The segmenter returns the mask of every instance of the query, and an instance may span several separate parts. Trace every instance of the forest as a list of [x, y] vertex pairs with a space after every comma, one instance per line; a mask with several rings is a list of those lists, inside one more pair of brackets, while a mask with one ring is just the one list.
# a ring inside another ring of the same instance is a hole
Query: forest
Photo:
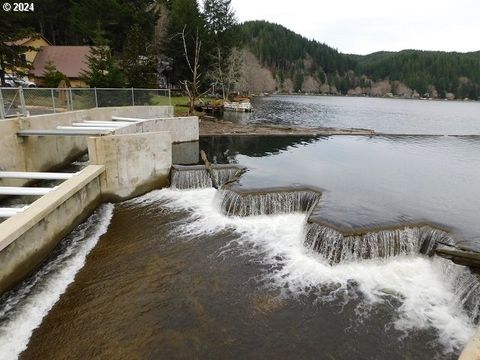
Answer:
[[305, 38], [280, 25], [261, 21], [238, 23], [230, 0], [205, 0], [200, 3], [195, 0], [105, 0], [101, 1], [81, 0], [44, 0], [35, 2], [35, 14], [19, 13], [0, 18], [0, 66], [7, 71], [20, 67], [20, 54], [27, 50], [11, 43], [23, 37], [39, 33], [53, 45], [93, 45], [84, 76], [89, 86], [104, 87], [141, 87], [170, 86], [180, 91], [193, 92], [197, 95], [214, 89], [224, 95], [232, 92], [253, 93], [263, 92], [308, 93], [360, 96], [385, 96], [478, 99], [480, 95], [480, 51], [467, 53], [408, 50], [397, 52], [379, 52], [367, 55], [344, 54], [318, 41]]

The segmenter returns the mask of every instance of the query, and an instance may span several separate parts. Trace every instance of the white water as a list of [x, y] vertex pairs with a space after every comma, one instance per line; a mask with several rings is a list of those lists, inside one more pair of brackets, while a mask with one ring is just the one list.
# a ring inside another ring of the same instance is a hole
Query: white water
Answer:
[[[187, 169], [181, 170], [173, 169], [171, 181], [171, 187], [178, 189], [191, 189], [211, 187], [213, 186], [211, 177], [205, 168], [201, 168], [197, 169]], [[241, 170], [236, 167], [231, 167], [229, 168], [213, 168], [213, 172], [216, 178], [216, 182], [219, 186], [223, 185], [237, 174]]]
[[34, 329], [40, 325], [44, 317], [58, 300], [75, 277], [76, 273], [83, 267], [86, 257], [96, 244], [101, 235], [107, 231], [113, 212], [113, 204], [103, 205], [84, 223], [78, 227], [64, 240], [63, 247], [56, 257], [43, 266], [35, 275], [20, 286], [18, 290], [7, 295], [0, 299], [0, 358], [4, 360], [17, 359], [21, 352], [25, 350]]
[[[467, 270], [463, 267], [451, 264], [445, 260], [437, 258], [433, 259], [421, 256], [404, 256], [388, 259], [377, 259], [330, 266], [321, 256], [303, 247], [304, 238], [305, 214], [294, 214], [267, 216], [237, 217], [225, 216], [221, 213], [215, 189], [209, 189], [180, 191], [168, 189], [163, 189], [133, 200], [142, 203], [162, 201], [162, 205], [174, 210], [189, 210], [190, 217], [177, 227], [178, 234], [193, 237], [202, 234], [212, 234], [227, 228], [240, 233], [240, 239], [228, 245], [226, 253], [233, 249], [260, 256], [263, 264], [268, 265], [269, 270], [262, 276], [280, 289], [287, 289], [287, 295], [294, 296], [317, 289], [318, 301], [348, 301], [352, 280], [358, 284], [358, 289], [365, 299], [367, 305], [391, 300], [393, 296], [401, 303], [393, 323], [396, 329], [407, 331], [419, 329], [436, 329], [439, 342], [443, 344], [446, 352], [460, 350], [474, 332], [475, 326], [463, 309], [455, 294], [455, 280], [458, 276], [444, 277], [444, 271], [461, 273]], [[336, 290], [325, 290], [326, 287], [333, 288]]]
[[426, 226], [419, 226], [405, 227], [396, 229], [373, 231], [358, 235], [349, 235], [345, 236], [339, 232], [329, 227], [314, 223], [309, 223], [307, 227], [305, 246], [321, 254], [331, 264], [373, 258], [387, 258], [402, 255], [422, 254], [427, 255], [433, 255], [434, 250], [438, 241], [445, 244], [454, 242], [446, 232]]
[[250, 193], [240, 193], [230, 190], [223, 190], [221, 193], [221, 207], [224, 213], [228, 215], [249, 216], [256, 215], [301, 212], [308, 212], [316, 205], [320, 198], [321, 194], [317, 192], [306, 190], [279, 191], [277, 192], [273, 191], [262, 193], [258, 192]]

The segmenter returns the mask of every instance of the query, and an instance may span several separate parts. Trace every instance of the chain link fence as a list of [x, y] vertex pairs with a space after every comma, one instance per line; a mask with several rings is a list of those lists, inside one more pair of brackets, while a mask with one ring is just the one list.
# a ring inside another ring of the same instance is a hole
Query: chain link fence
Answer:
[[23, 88], [0, 88], [0, 119], [22, 115], [23, 116], [28, 116], [94, 108], [99, 107], [124, 106], [159, 105], [171, 105], [171, 95], [169, 89], [148, 89], [126, 88]]

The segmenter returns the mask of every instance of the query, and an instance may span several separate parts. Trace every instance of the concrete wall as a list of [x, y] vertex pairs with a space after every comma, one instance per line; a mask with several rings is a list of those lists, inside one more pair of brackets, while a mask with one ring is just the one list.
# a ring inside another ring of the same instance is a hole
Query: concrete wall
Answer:
[[169, 131], [172, 135], [172, 140], [174, 143], [183, 142], [198, 141], [199, 137], [199, 126], [198, 117], [192, 117], [160, 118], [141, 122], [142, 132], [163, 131]]
[[459, 360], [479, 360], [480, 358], [480, 329], [477, 330], [477, 331], [471, 338], [466, 345], [459, 358]]
[[151, 132], [153, 133], [130, 134], [95, 137], [88, 138], [88, 150], [91, 164], [105, 164], [105, 171], [101, 176], [101, 191], [104, 199], [113, 200], [121, 200], [131, 198], [167, 184], [172, 160], [172, 147], [171, 136], [169, 132]]
[[174, 143], [198, 141], [199, 137], [199, 126], [198, 117], [192, 115], [191, 117], [157, 118], [144, 121], [116, 130], [115, 133], [116, 134], [143, 133], [165, 131], [169, 131], [172, 136], [172, 142]]
[[[0, 171], [42, 171], [52, 169], [69, 162], [86, 150], [86, 140], [81, 137], [40, 137], [22, 138], [17, 136], [16, 132], [21, 129], [30, 128], [42, 128], [40, 122], [24, 119], [12, 119], [0, 121], [0, 157]], [[71, 124], [72, 119], [62, 114], [55, 119], [46, 117], [43, 128], [55, 128], [58, 125], [64, 125]], [[4, 180], [0, 179], [0, 186], [6, 186], [11, 185], [20, 186], [24, 184], [26, 180]]]
[[[87, 151], [87, 142], [85, 137], [77, 136], [53, 136], [20, 138], [16, 134], [17, 130], [32, 129], [54, 129], [60, 125], [70, 125], [74, 122], [80, 122], [84, 120], [99, 120], [104, 121], [111, 120], [111, 116], [131, 116], [148, 118], [157, 117], [164, 117], [173, 115], [173, 106], [136, 106], [132, 107], [100, 108], [62, 113], [43, 115], [5, 120], [0, 120], [0, 167], [0, 171], [47, 171], [63, 166]], [[0, 179], [0, 186], [23, 186], [27, 181], [14, 179], [4, 180]]]
[[[165, 118], [174, 117], [174, 110], [173, 106], [128, 106], [126, 107], [117, 107], [111, 108], [111, 115], [116, 116], [133, 117], [151, 119], [163, 117]], [[111, 120], [111, 116], [110, 116], [109, 120]]]
[[100, 202], [100, 183], [99, 176], [104, 170], [104, 166], [88, 166], [78, 175], [67, 180], [56, 189], [33, 203], [26, 211], [6, 220], [0, 224], [0, 294], [9, 289], [24, 278], [41, 263], [62, 238], [68, 234], [71, 230], [93, 212]]
[[[102, 108], [0, 121], [0, 171], [42, 171], [51, 170], [71, 161], [88, 149], [91, 164], [78, 175], [66, 180], [60, 187], [37, 200], [24, 212], [13, 217], [0, 224], [0, 294], [12, 287], [39, 265], [63, 237], [88, 216], [99, 205], [100, 201], [108, 199], [118, 200], [130, 198], [167, 184], [172, 160], [172, 134], [178, 142], [198, 138], [198, 118], [184, 118], [174, 122], [164, 117], [173, 115], [173, 107], [147, 106], [134, 107]], [[88, 138], [81, 136], [38, 136], [22, 138], [16, 135], [17, 131], [24, 129], [53, 129], [60, 125], [67, 125], [85, 120], [110, 120], [113, 115], [130, 117], [149, 118], [147, 128], [142, 124], [134, 124], [128, 127], [131, 133]], [[25, 180], [0, 180], [0, 186], [24, 185]]]
[[180, 165], [190, 165], [197, 164], [200, 158], [199, 155], [199, 144], [198, 140], [193, 142], [184, 142], [180, 143], [172, 144], [172, 163]]

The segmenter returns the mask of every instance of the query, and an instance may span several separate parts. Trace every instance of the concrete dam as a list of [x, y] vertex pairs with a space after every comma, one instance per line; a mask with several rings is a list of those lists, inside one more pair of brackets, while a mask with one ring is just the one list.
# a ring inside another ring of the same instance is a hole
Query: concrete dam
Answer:
[[[16, 118], [0, 121], [0, 147], [2, 155], [0, 162], [0, 195], [42, 196], [28, 206], [1, 208], [0, 213], [6, 219], [0, 225], [0, 294], [5, 292], [20, 281], [39, 265], [63, 237], [84, 220], [103, 202], [125, 200], [145, 193], [168, 184], [172, 158], [172, 144], [197, 141], [199, 136], [198, 117], [174, 118], [172, 106], [134, 106], [126, 107], [99, 108], [63, 113]], [[88, 151], [89, 166], [74, 174], [50, 173], [63, 167]], [[53, 188], [32, 187], [28, 185], [35, 179], [55, 179], [63, 181]]]
[[[145, 332], [146, 327], [169, 322], [169, 314], [142, 317], [160, 304], [175, 304], [175, 312], [183, 319], [174, 325], [183, 330], [169, 334], [174, 340], [190, 336], [191, 328], [182, 329], [183, 323], [199, 322], [201, 326], [226, 331], [230, 323], [208, 317], [198, 297], [207, 288], [202, 302], [231, 312], [228, 301], [241, 309], [253, 302], [256, 316], [272, 314], [288, 305], [297, 319], [302, 319], [302, 308], [285, 300], [256, 295], [254, 291], [239, 291], [239, 287], [249, 284], [265, 265], [272, 273], [271, 282], [279, 282], [284, 292], [301, 291], [303, 297], [319, 283], [348, 299], [357, 287], [364, 286], [373, 298], [406, 298], [407, 309], [415, 313], [431, 313], [439, 330], [446, 321], [432, 309], [443, 307], [444, 294], [429, 297], [429, 290], [419, 280], [410, 286], [420, 295], [404, 295], [398, 289], [407, 288], [398, 275], [399, 269], [408, 268], [412, 274], [441, 269], [457, 284], [453, 300], [478, 324], [480, 311], [477, 251], [458, 246], [450, 230], [429, 222], [408, 222], [350, 229], [324, 218], [322, 212], [324, 189], [303, 185], [250, 187], [239, 181], [251, 169], [239, 164], [190, 165], [199, 163], [199, 146], [189, 146], [199, 140], [199, 121], [197, 117], [174, 117], [171, 106], [134, 106], [102, 108], [5, 120], [0, 122], [0, 147], [6, 155], [0, 161], [0, 201], [11, 195], [38, 199], [28, 204], [18, 203], [0, 208], [0, 214], [5, 220], [0, 225], [0, 293], [5, 293], [31, 274], [61, 244], [66, 250], [59, 258], [68, 257], [72, 246], [84, 257], [97, 246], [93, 264], [106, 263], [107, 276], [87, 284], [90, 290], [73, 281], [64, 301], [59, 302], [60, 325], [47, 316], [45, 321], [52, 332], [33, 337], [32, 350], [26, 348], [30, 335], [23, 346], [26, 358], [42, 358], [54, 338], [59, 336], [62, 349], [55, 353], [58, 358], [70, 352], [68, 338], [78, 338], [68, 324], [89, 323], [118, 305], [125, 317], [110, 315], [109, 321], [122, 323], [143, 334], [146, 347], [133, 347], [122, 356], [137, 355], [141, 348], [151, 355], [159, 349], [156, 336], [164, 336], [162, 330]], [[239, 250], [231, 244], [237, 244], [245, 256], [256, 256], [247, 243], [256, 237], [268, 239], [255, 245], [264, 258], [254, 260], [254, 267], [241, 259], [210, 264], [212, 257], [207, 246], [193, 240], [209, 237], [220, 244], [218, 254], [222, 257]], [[328, 314], [315, 309], [304, 314], [318, 322], [312, 326], [299, 320], [297, 328], [316, 333]], [[234, 332], [248, 337], [245, 323], [251, 323], [261, 328], [249, 312], [249, 322], [243, 322], [245, 312], [232, 313]], [[464, 359], [474, 358], [478, 352], [478, 337], [473, 337], [464, 354]], [[145, 284], [136, 288], [138, 272], [133, 275], [124, 269], [131, 266], [144, 269]], [[80, 245], [74, 242], [80, 237], [97, 239], [102, 236], [108, 237], [110, 247], [90, 241]], [[80, 170], [68, 170], [70, 164], [83, 155], [89, 162]], [[157, 232], [164, 236], [187, 237], [188, 241], [157, 241]], [[90, 263], [80, 277], [80, 284], [96, 274]], [[92, 295], [99, 308], [83, 313], [86, 300]], [[328, 329], [328, 333], [344, 333], [345, 324]], [[54, 256], [44, 271], [49, 271], [58, 265]], [[79, 348], [86, 348], [93, 337], [86, 337]], [[165, 292], [163, 280], [172, 282], [171, 289]], [[358, 309], [351, 309], [344, 317], [352, 318]], [[83, 317], [76, 319], [67, 316], [80, 311]], [[84, 264], [75, 263], [73, 277]], [[211, 329], [193, 337], [210, 336]], [[360, 277], [375, 279], [362, 285]], [[131, 221], [124, 228], [118, 224], [127, 219]], [[107, 229], [112, 218], [115, 223], [112, 231]], [[129, 261], [117, 264], [118, 256]], [[112, 307], [110, 291], [117, 301]], [[454, 323], [456, 314], [452, 311], [450, 322]], [[124, 280], [132, 287], [121, 288]], [[193, 354], [182, 348], [183, 354]], [[144, 296], [150, 303], [140, 301]], [[113, 335], [111, 342], [119, 341]]]

